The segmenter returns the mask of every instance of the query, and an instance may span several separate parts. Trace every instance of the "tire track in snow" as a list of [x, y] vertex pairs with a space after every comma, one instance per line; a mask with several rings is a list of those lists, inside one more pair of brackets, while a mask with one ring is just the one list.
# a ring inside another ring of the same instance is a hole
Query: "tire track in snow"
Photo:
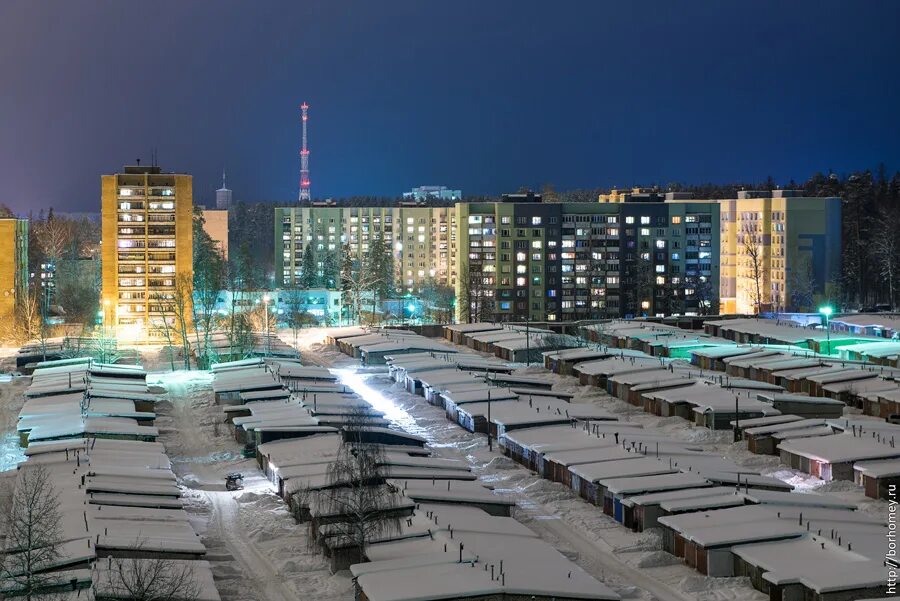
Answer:
[[247, 535], [240, 530], [239, 509], [237, 503], [229, 493], [213, 491], [203, 491], [214, 512], [214, 520], [219, 539], [241, 566], [242, 570], [259, 594], [258, 598], [267, 601], [295, 601], [296, 596], [284, 587], [282, 580], [266, 557], [253, 544]]

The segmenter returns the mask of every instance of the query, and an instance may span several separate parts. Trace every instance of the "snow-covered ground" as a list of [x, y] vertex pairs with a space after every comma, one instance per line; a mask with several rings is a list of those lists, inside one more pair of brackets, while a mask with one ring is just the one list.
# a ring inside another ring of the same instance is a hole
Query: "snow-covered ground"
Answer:
[[[184, 490], [185, 503], [195, 528], [207, 546], [216, 581], [224, 601], [303, 599], [349, 600], [354, 597], [349, 572], [331, 575], [323, 559], [310, 549], [305, 525], [297, 525], [252, 460], [242, 459], [241, 448], [222, 421], [221, 407], [215, 404], [209, 376], [198, 372], [169, 372], [168, 356], [158, 348], [144, 353], [144, 365], [158, 371], [147, 378], [168, 390], [167, 400], [159, 403], [157, 425]], [[425, 437], [439, 455], [467, 460], [482, 481], [517, 502], [516, 517], [590, 573], [610, 584], [625, 598], [671, 601], [763, 601], [765, 596], [751, 588], [746, 580], [706, 578], [660, 550], [659, 532], [632, 533], [561, 485], [543, 479], [494, 451], [489, 453], [485, 436], [472, 434], [447, 421], [442, 410], [427, 404], [422, 397], [411, 395], [390, 380], [384, 368], [361, 368], [357, 361], [322, 343], [326, 329], [305, 329], [298, 333], [297, 343], [305, 362], [337, 369], [345, 383], [386, 413], [398, 426]], [[646, 414], [596, 388], [580, 386], [575, 378], [558, 376], [536, 366], [524, 367], [518, 373], [540, 374], [553, 381], [555, 389], [576, 394], [575, 402], [597, 404], [627, 420], [662, 429], [677, 439], [688, 440], [795, 485], [799, 490], [819, 492], [857, 503], [862, 510], [885, 515], [886, 503], [866, 498], [858, 487], [846, 482], [828, 484], [780, 465], [777, 458], [750, 454], [743, 443], [732, 443], [730, 431], [715, 433], [677, 418], [660, 418]], [[0, 382], [0, 461], [13, 466], [20, 454], [14, 426], [28, 378]], [[224, 491], [224, 475], [237, 470], [245, 475], [245, 490], [236, 492]], [[294, 343], [292, 331], [279, 332], [285, 342]]]
[[[198, 372], [175, 372], [148, 375], [148, 381], [156, 381], [168, 390], [168, 400], [158, 406], [160, 434], [184, 489], [184, 498], [195, 529], [202, 537], [219, 591], [223, 601], [281, 601], [301, 599], [352, 600], [352, 584], [348, 574], [331, 575], [324, 560], [309, 549], [306, 525], [297, 525], [280, 498], [275, 495], [269, 482], [256, 467], [256, 461], [241, 458], [241, 445], [234, 440], [222, 420], [221, 407], [215, 404], [209, 375]], [[232, 471], [244, 474], [244, 491], [225, 491], [224, 476]]]
[[[541, 478], [495, 451], [488, 451], [486, 436], [471, 433], [447, 421], [443, 410], [428, 404], [422, 397], [410, 394], [391, 380], [384, 367], [360, 368], [359, 362], [322, 343], [325, 331], [309, 331], [299, 346], [304, 361], [338, 369], [344, 382], [386, 414], [396, 425], [424, 437], [432, 448], [445, 457], [466, 460], [483, 483], [493, 487], [495, 491], [516, 501], [516, 517], [584, 569], [617, 590], [624, 598], [676, 601], [723, 601], [728, 600], [761, 601], [767, 597], [751, 587], [746, 579], [717, 579], [704, 577], [661, 550], [658, 532], [634, 533], [622, 527], [596, 507], [582, 500], [566, 487]], [[554, 380], [554, 388], [577, 393], [576, 402], [588, 402], [614, 408], [619, 401], [592, 387], [581, 387], [573, 378], [562, 378], [537, 367], [523, 367], [518, 373], [538, 373]], [[686, 438], [703, 440], [720, 436], [698, 428], [683, 433]], [[621, 402], [620, 414], [633, 413], [634, 407]], [[676, 431], [679, 426], [673, 422], [664, 424], [666, 430]]]

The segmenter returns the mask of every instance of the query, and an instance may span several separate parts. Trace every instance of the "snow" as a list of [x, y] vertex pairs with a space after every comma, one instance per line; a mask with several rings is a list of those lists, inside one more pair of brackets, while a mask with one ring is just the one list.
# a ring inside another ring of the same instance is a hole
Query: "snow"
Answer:
[[[374, 395], [380, 407], [394, 423], [426, 438], [430, 447], [446, 458], [462, 458], [470, 464], [482, 481], [501, 495], [517, 502], [515, 516], [566, 555], [625, 597], [648, 599], [653, 596], [661, 600], [762, 600], [765, 596], [750, 588], [746, 579], [734, 579], [719, 584], [715, 578], [696, 595], [684, 591], [683, 582], [696, 586], [696, 573], [679, 562], [664, 561], [657, 567], [635, 569], [631, 562], [637, 557], [654, 551], [633, 551], [613, 556], [612, 551], [621, 548], [632, 548], [646, 533], [636, 534], [622, 528], [598, 508], [578, 499], [572, 491], [559, 484], [549, 482], [494, 452], [487, 452], [486, 436], [467, 432], [448, 422], [443, 409], [428, 405], [422, 397], [410, 394], [393, 382], [385, 370], [366, 370], [353, 367], [357, 362], [310, 336], [305, 346], [301, 344], [304, 360], [322, 365], [336, 365], [351, 377], [347, 384], [368, 400]], [[524, 374], [539, 376], [552, 383], [555, 390], [576, 394], [575, 402], [586, 402], [620, 414], [634, 414], [638, 421], [652, 425], [668, 423], [666, 430], [681, 436], [688, 432], [705, 432], [704, 437], [711, 434], [708, 430], [688, 427], [683, 420], [665, 419], [648, 416], [592, 387], [580, 386], [575, 379], [556, 376], [534, 366], [520, 371]], [[639, 430], [642, 423], [616, 424], [619, 432]], [[521, 430], [509, 435], [523, 435], [532, 430]], [[758, 459], [744, 448], [743, 452], [752, 460]], [[713, 440], [729, 436], [712, 433]], [[768, 456], [764, 461], [770, 462], [776, 459]], [[553, 428], [538, 428], [544, 432]]]
[[[346, 574], [331, 575], [324, 559], [311, 550], [306, 526], [296, 524], [282, 501], [256, 466], [255, 461], [241, 459], [240, 446], [230, 435], [223, 421], [221, 407], [214, 402], [211, 377], [199, 378], [194, 372], [151, 375], [168, 389], [168, 398], [160, 407], [160, 440], [166, 444], [183, 489], [183, 497], [194, 528], [201, 534], [215, 581], [223, 601], [285, 601], [297, 599], [352, 600], [352, 584]], [[235, 471], [244, 474], [244, 490], [235, 492], [224, 491], [224, 475]]]

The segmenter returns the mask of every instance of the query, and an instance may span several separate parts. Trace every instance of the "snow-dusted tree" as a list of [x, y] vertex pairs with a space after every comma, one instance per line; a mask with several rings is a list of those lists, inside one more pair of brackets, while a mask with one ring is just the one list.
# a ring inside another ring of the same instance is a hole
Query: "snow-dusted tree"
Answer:
[[787, 282], [789, 287], [790, 296], [787, 300], [791, 309], [797, 311], [808, 311], [813, 310], [814, 298], [816, 291], [816, 282], [813, 264], [811, 257], [805, 255], [798, 262], [796, 267], [789, 277]]
[[329, 250], [324, 253], [322, 260], [322, 265], [321, 274], [319, 278], [319, 285], [324, 288], [331, 290], [336, 289], [338, 285], [339, 273], [339, 258], [335, 251]]
[[308, 242], [302, 253], [301, 268], [301, 275], [298, 284], [301, 288], [307, 289], [316, 287], [319, 278], [317, 273], [315, 259], [312, 249], [312, 244]]
[[896, 209], [883, 209], [879, 215], [879, 220], [872, 243], [871, 250], [878, 266], [879, 274], [886, 285], [888, 293], [888, 300], [892, 310], [896, 305], [895, 300], [895, 288], [900, 267], [900, 212]]
[[[97, 598], [133, 601], [194, 601], [200, 597], [201, 589], [194, 569], [190, 561], [155, 558], [131, 557], [125, 558], [111, 558], [101, 559], [96, 571], [99, 581], [95, 586], [97, 590]], [[134, 553], [141, 554], [140, 543], [134, 549]]]
[[39, 598], [50, 589], [60, 584], [58, 575], [48, 570], [60, 556], [59, 546], [62, 541], [62, 530], [59, 498], [52, 483], [49, 472], [43, 465], [20, 468], [11, 495], [5, 497], [4, 526], [6, 537], [0, 574], [0, 581], [7, 596], [21, 597], [29, 601]]
[[210, 338], [221, 325], [220, 315], [215, 310], [221, 291], [225, 287], [227, 266], [221, 250], [205, 231], [202, 211], [195, 207], [193, 234], [193, 287], [191, 309], [191, 320], [194, 332], [195, 354], [198, 368], [205, 369], [215, 360]]

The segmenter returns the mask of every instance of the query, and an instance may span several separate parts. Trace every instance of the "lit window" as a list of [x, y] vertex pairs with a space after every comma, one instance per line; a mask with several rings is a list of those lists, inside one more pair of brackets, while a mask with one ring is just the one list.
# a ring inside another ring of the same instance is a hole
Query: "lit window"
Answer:
[[532, 225], [540, 225], [541, 223], [541, 217], [537, 216], [533, 216], [535, 217], [532, 217]]
[[665, 271], [665, 265], [664, 265], [659, 264], [655, 266], [655, 269], [656, 273], [664, 273]]
[[634, 222], [634, 217], [632, 216], [627, 216], [625, 219], [625, 223], [628, 224], [633, 224]]
[[516, 280], [516, 286], [526, 286], [527, 280], [525, 277], [517, 277]]
[[657, 241], [656, 239], [655, 245], [657, 249], [664, 249], [665, 247], [665, 240], [658, 239]]
[[650, 217], [648, 216], [641, 216], [640, 224], [649, 224], [650, 222]]
[[645, 236], [649, 236], [650, 234], [650, 229], [648, 228], [640, 228], [640, 235]]

